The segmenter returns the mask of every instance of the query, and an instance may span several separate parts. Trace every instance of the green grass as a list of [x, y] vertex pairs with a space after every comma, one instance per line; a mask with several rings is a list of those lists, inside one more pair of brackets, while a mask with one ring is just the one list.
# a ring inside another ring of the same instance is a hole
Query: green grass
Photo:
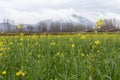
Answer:
[[[30, 35], [26, 36], [22, 35], [16, 36], [0, 36], [0, 76], [1, 80], [119, 80], [120, 78], [120, 35], [118, 34], [78, 34], [74, 35]], [[15, 74], [19, 71], [21, 71], [26, 74], [24, 75], [18, 76]], [[99, 44], [95, 44], [95, 40], [99, 42]], [[6, 71], [6, 74], [2, 74], [3, 71]], [[72, 47], [73, 43], [76, 46]]]

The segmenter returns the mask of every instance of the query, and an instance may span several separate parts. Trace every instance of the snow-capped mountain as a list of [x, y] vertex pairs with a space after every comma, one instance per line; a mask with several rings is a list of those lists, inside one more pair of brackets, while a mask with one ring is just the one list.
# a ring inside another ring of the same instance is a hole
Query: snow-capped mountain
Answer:
[[95, 23], [91, 21], [84, 17], [74, 14], [69, 17], [67, 18], [69, 19], [58, 19], [56, 20], [52, 19], [40, 21], [40, 22], [36, 24], [45, 23], [48, 25], [48, 26], [53, 23], [57, 23], [56, 22], [61, 24], [64, 23], [72, 23], [74, 25], [80, 25], [89, 26], [93, 26]]
[[87, 26], [93, 26], [95, 24], [93, 22], [84, 17], [76, 15], [77, 14], [73, 14], [72, 16], [75, 20], [76, 18], [77, 24], [81, 24]]

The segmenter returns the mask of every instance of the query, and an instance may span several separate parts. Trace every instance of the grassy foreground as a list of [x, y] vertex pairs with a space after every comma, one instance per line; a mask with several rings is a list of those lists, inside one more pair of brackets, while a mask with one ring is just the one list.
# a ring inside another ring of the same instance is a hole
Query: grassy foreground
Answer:
[[77, 34], [75, 35], [31, 35], [23, 36], [25, 35], [15, 36], [0, 36], [0, 79], [3, 80], [120, 80], [120, 35], [118, 34]]

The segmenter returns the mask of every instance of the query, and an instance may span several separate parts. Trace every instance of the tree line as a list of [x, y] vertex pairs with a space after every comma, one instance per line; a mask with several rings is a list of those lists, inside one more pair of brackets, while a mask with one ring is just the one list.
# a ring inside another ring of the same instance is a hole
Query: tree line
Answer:
[[45, 22], [39, 22], [38, 24], [34, 25], [24, 24], [20, 24], [20, 26], [21, 26], [18, 30], [17, 25], [14, 24], [14, 21], [11, 21], [7, 19], [2, 23], [5, 25], [1, 26], [4, 28], [0, 28], [0, 32], [11, 33], [16, 33], [20, 32], [29, 33], [40, 33], [49, 32], [47, 33], [52, 32], [56, 32], [54, 33], [61, 32], [94, 32], [95, 30], [99, 32], [111, 32], [120, 31], [120, 24], [119, 20], [115, 19], [104, 19], [103, 22], [104, 22], [100, 29], [97, 28], [96, 25], [92, 26], [88, 26], [80, 24], [74, 24], [71, 22], [62, 23], [58, 22], [53, 22], [49, 24], [48, 24]]

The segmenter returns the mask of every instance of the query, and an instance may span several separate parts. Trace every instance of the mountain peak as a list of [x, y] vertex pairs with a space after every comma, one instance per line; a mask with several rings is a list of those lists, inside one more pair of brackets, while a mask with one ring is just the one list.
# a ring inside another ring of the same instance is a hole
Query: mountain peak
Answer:
[[94, 26], [94, 23], [86, 18], [75, 14], [73, 14], [72, 17], [78, 21], [78, 24], [80, 24], [88, 26]]

